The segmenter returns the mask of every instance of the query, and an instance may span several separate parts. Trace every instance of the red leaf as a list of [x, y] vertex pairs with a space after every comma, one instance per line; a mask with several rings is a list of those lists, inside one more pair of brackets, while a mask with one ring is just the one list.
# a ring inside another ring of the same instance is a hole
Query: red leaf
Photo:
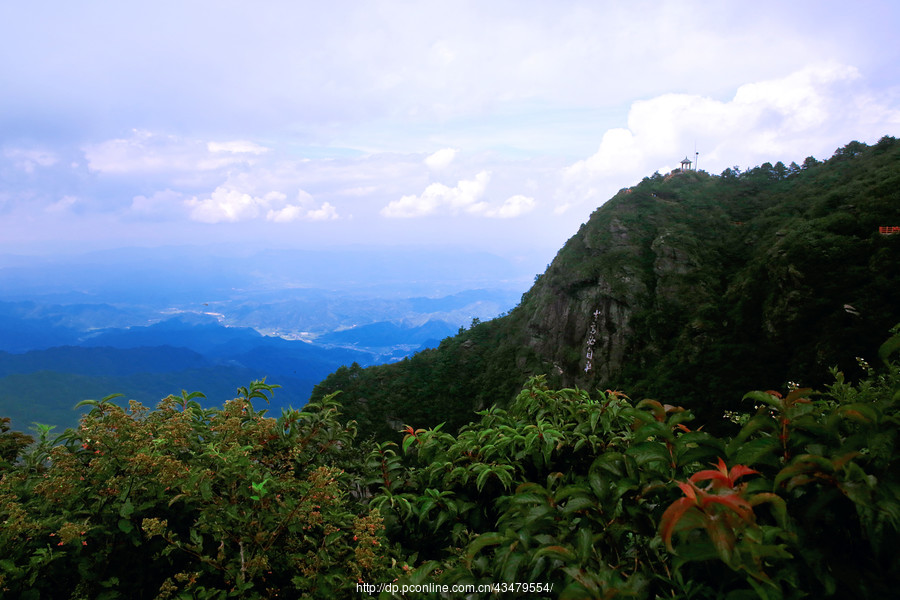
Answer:
[[715, 488], [719, 488], [721, 483], [729, 488], [733, 487], [732, 483], [728, 475], [727, 467], [723, 459], [719, 457], [717, 466], [717, 470], [706, 470], [700, 471], [691, 476], [690, 481], [694, 482], [706, 480], [713, 480], [712, 486]]
[[700, 503], [701, 510], [712, 504], [720, 504], [730, 509], [740, 516], [744, 520], [748, 522], [752, 520], [753, 516], [752, 508], [748, 502], [737, 494], [729, 494], [725, 495], [708, 495], [703, 498]]
[[730, 565], [736, 541], [734, 531], [724, 523], [720, 521], [710, 520], [707, 524], [706, 530], [721, 559]]
[[697, 496], [696, 492], [698, 491], [696, 487], [688, 483], [682, 482], [676, 482], [679, 487], [690, 500], [697, 502]]
[[700, 471], [691, 476], [690, 481], [696, 483], [697, 481], [712, 480], [711, 487], [717, 490], [725, 488], [730, 489], [734, 489], [736, 481], [741, 477], [759, 472], [744, 465], [735, 465], [729, 471], [723, 459], [719, 457], [716, 470], [706, 470]]
[[712, 487], [717, 488], [724, 486], [729, 488], [733, 487], [730, 479], [726, 473], [724, 474], [719, 471], [713, 470], [704, 470], [696, 473], [690, 477], [690, 481], [694, 483], [706, 480], [713, 480]]
[[679, 521], [686, 512], [696, 505], [691, 498], [685, 497], [679, 499], [674, 502], [667, 508], [662, 517], [660, 523], [660, 534], [667, 548], [670, 552], [674, 552], [671, 541], [671, 537]]
[[741, 477], [747, 475], [754, 474], [758, 474], [758, 471], [748, 467], [744, 465], [739, 464], [732, 467], [729, 473], [729, 477], [732, 483], [732, 487], [737, 480]]

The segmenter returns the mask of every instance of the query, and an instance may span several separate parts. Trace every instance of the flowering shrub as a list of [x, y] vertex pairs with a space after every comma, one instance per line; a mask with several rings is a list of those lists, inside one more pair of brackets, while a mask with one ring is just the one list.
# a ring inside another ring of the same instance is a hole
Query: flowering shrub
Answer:
[[301, 411], [286, 411], [276, 420], [254, 410], [251, 399], [265, 397], [274, 387], [258, 381], [220, 409], [203, 409], [197, 402], [198, 394], [168, 397], [152, 412], [134, 401], [124, 410], [108, 398], [94, 402], [78, 428], [61, 435], [37, 469], [8, 472], [0, 484], [0, 547], [0, 584], [4, 597], [169, 598], [185, 596], [197, 598], [329, 595], [355, 581], [391, 578], [391, 563], [380, 515], [356, 502], [350, 494], [353, 477], [341, 467], [354, 436], [353, 426], [340, 423], [337, 403], [330, 397]]

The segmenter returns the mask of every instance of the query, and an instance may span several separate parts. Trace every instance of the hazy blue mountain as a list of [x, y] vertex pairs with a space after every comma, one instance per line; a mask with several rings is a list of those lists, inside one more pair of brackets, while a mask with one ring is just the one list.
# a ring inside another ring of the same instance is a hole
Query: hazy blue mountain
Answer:
[[233, 245], [210, 247], [125, 248], [53, 257], [0, 255], [0, 382], [8, 392], [0, 395], [0, 415], [13, 417], [14, 427], [25, 428], [32, 420], [69, 426], [77, 416], [69, 408], [86, 397], [101, 397], [116, 392], [152, 404], [172, 392], [203, 390], [218, 401], [234, 396], [237, 388], [261, 377], [284, 386], [275, 402], [305, 403], [314, 384], [344, 365], [371, 365], [400, 360], [419, 350], [434, 346], [474, 319], [489, 319], [512, 308], [532, 279], [535, 267], [483, 253], [427, 248], [359, 248], [303, 250], [267, 249]]
[[393, 322], [378, 322], [354, 328], [338, 331], [323, 335], [317, 338], [317, 342], [327, 344], [350, 345], [364, 347], [371, 347], [409, 345], [420, 346], [430, 341], [440, 340], [457, 333], [458, 328], [445, 321], [430, 320], [423, 324], [415, 327], [406, 327]]
[[[75, 410], [75, 405], [83, 399], [98, 399], [113, 393], [124, 393], [122, 404], [131, 398], [151, 407], [170, 394], [180, 395], [182, 390], [203, 392], [207, 398], [200, 403], [206, 406], [221, 405], [224, 401], [235, 397], [238, 387], [248, 385], [251, 381], [260, 379], [267, 374], [256, 370], [232, 366], [219, 366], [157, 373], [137, 373], [119, 376], [98, 376], [50, 371], [12, 374], [0, 377], [0, 414], [10, 417], [13, 428], [26, 432], [35, 422], [56, 425], [59, 432], [76, 424], [80, 416], [87, 408]], [[315, 381], [281, 376], [276, 379], [271, 377], [267, 380], [283, 387], [275, 391], [271, 406], [263, 402], [256, 402], [257, 409], [267, 408], [277, 417], [282, 407], [299, 407], [306, 403]]]
[[69, 256], [41, 257], [13, 256], [0, 257], [0, 300], [51, 299], [68, 298], [67, 303], [83, 302], [88, 298], [107, 303], [152, 306], [207, 302], [277, 290], [316, 288], [346, 292], [365, 290], [372, 296], [387, 295], [393, 298], [446, 295], [469, 289], [490, 287], [523, 290], [540, 263], [538, 259], [517, 263], [483, 252], [462, 253], [457, 249], [370, 247], [313, 250], [248, 248], [231, 245], [214, 247], [175, 246], [152, 248], [122, 248]]
[[74, 343], [78, 340], [79, 333], [76, 329], [61, 325], [53, 320], [30, 316], [36, 306], [34, 303], [10, 303], [0, 302], [0, 351], [19, 352], [35, 348], [41, 348]]
[[140, 373], [159, 373], [211, 366], [211, 362], [199, 354], [188, 349], [169, 346], [128, 348], [128, 349], [105, 347], [88, 348], [71, 346], [63, 346], [42, 350], [34, 350], [19, 354], [0, 352], [0, 377], [18, 373], [25, 374], [43, 371], [54, 371], [92, 376], [122, 376]]
[[202, 353], [210, 353], [221, 347], [245, 347], [261, 341], [265, 337], [251, 328], [241, 327], [225, 327], [217, 323], [215, 319], [210, 317], [201, 317], [179, 316], [146, 326], [141, 326], [126, 328], [113, 328], [96, 332], [82, 341], [82, 345], [87, 347], [108, 346], [120, 348], [131, 348], [147, 346], [175, 345]]

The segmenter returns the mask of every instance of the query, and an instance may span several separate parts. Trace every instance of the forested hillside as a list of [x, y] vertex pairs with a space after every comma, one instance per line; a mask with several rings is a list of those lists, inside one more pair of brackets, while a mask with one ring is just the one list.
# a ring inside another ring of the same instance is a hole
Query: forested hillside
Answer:
[[307, 598], [557, 598], [569, 600], [624, 598], [741, 599], [861, 598], [875, 600], [892, 596], [900, 582], [900, 558], [894, 549], [900, 533], [900, 436], [899, 325], [859, 384], [850, 386], [839, 371], [821, 393], [805, 388], [748, 392], [742, 410], [729, 412], [726, 432], [715, 436], [686, 409], [650, 400], [634, 401], [620, 391], [551, 390], [543, 377], [532, 378], [506, 409], [492, 405], [458, 433], [406, 426], [401, 444], [361, 438], [332, 396], [272, 419], [252, 407], [274, 389], [257, 381], [220, 407], [203, 409], [194, 393], [167, 397], [154, 410], [132, 401], [126, 410], [107, 398], [85, 402], [90, 411], [77, 427], [55, 437], [43, 428], [35, 444], [0, 420], [0, 587], [3, 597], [26, 599]]
[[399, 363], [368, 368], [342, 367], [313, 390], [314, 401], [337, 390], [347, 413], [358, 420], [362, 432], [388, 439], [402, 422], [431, 427], [444, 421], [451, 431], [470, 421], [475, 410], [509, 402], [529, 377], [545, 373], [552, 386], [629, 390], [629, 394], [687, 406], [715, 427], [724, 410], [736, 406], [746, 389], [781, 389], [790, 381], [820, 386], [830, 366], [840, 366], [851, 379], [861, 375], [856, 357], [870, 357], [884, 332], [900, 320], [900, 235], [882, 235], [878, 227], [900, 225], [900, 141], [886, 136], [873, 146], [852, 141], [824, 162], [808, 156], [801, 164], [767, 163], [743, 172], [733, 167], [716, 176], [694, 171], [648, 177], [635, 186], [623, 190], [593, 213], [509, 314], [488, 322], [474, 322], [469, 329]]

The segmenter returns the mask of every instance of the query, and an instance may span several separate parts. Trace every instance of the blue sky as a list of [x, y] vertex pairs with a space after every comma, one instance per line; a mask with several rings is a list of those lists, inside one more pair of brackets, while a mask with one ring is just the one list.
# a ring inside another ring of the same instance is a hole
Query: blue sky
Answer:
[[547, 261], [605, 199], [657, 170], [664, 173], [697, 148], [700, 168], [717, 174], [727, 167], [826, 157], [852, 139], [872, 143], [884, 135], [900, 135], [900, 7], [892, 0], [847, 2], [553, 1], [303, 1], [159, 0], [150, 3], [35, 0], [0, 4], [0, 252], [70, 252], [76, 249], [233, 241], [264, 246], [418, 245], [459, 246], [504, 254], [545, 253]]

